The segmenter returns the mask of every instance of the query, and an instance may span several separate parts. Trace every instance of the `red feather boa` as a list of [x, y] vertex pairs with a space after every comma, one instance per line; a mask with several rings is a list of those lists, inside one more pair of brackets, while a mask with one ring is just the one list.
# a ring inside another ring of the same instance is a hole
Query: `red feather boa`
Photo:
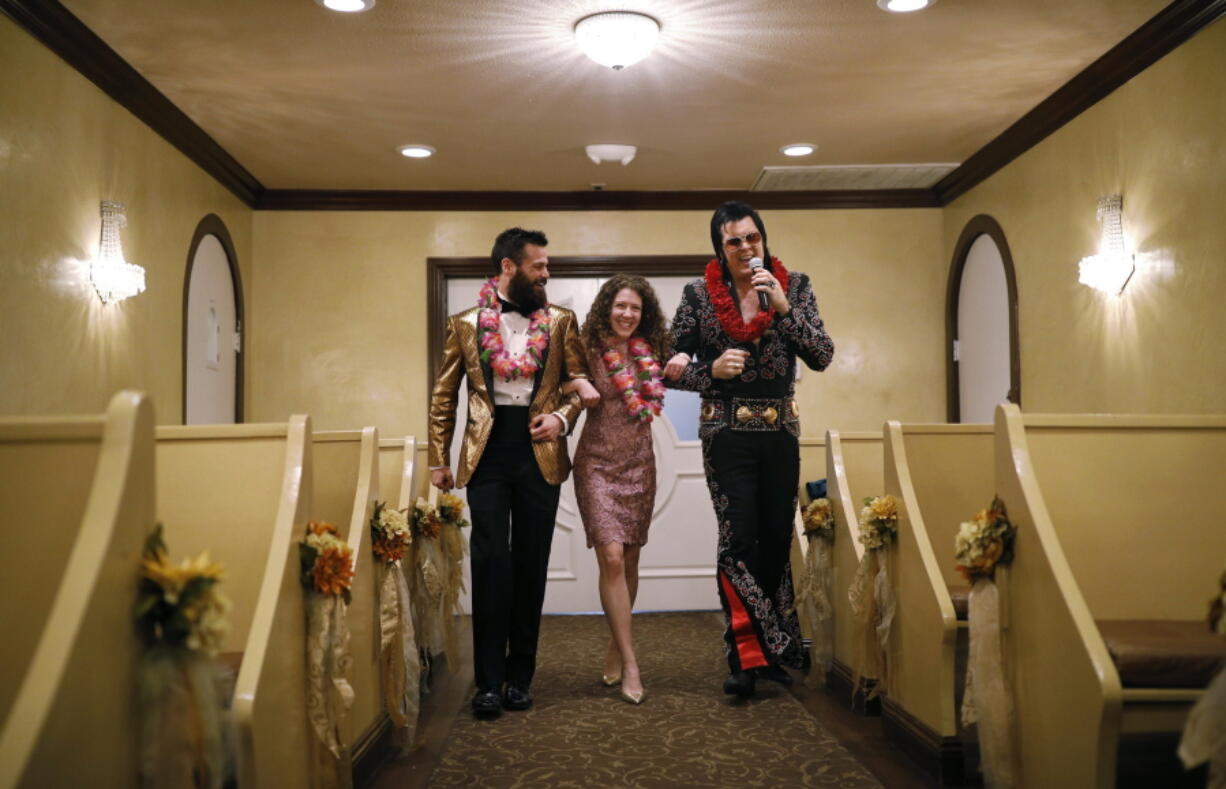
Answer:
[[[751, 342], [757, 340], [772, 323], [776, 313], [772, 307], [760, 312], [749, 323], [745, 322], [738, 304], [734, 300], [723, 278], [723, 268], [717, 259], [712, 259], [706, 266], [704, 277], [708, 293], [718, 318], [726, 333], [733, 339], [739, 342]], [[778, 258], [772, 258], [771, 262], [774, 276], [785, 293], [788, 287], [788, 273]]]

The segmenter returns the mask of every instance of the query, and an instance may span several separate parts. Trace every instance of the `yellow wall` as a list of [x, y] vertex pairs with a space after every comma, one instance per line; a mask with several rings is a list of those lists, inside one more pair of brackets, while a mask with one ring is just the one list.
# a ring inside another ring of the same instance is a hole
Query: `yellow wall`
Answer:
[[[0, 16], [0, 323], [0, 414], [102, 412], [114, 391], [127, 387], [150, 392], [160, 424], [181, 421], [181, 310], [188, 249], [197, 223], [210, 212], [220, 216], [233, 236], [245, 285], [251, 282], [251, 211], [169, 144], [7, 18]], [[125, 202], [129, 226], [120, 232], [126, 258], [146, 268], [147, 292], [116, 305], [103, 306], [88, 282], [87, 262], [98, 248], [101, 200]]]
[[[961, 229], [975, 214], [988, 213], [1002, 224], [1015, 262], [1019, 297], [1023, 410], [1048, 412], [1108, 412], [1201, 413], [1226, 411], [1226, 358], [1220, 338], [1226, 333], [1226, 311], [1220, 307], [1226, 284], [1226, 112], [1226, 22], [1218, 21], [945, 209], [945, 259], [947, 267]], [[1122, 193], [1125, 232], [1140, 252], [1137, 271], [1121, 297], [1109, 297], [1078, 283], [1077, 261], [1097, 251], [1099, 228], [1094, 216], [1098, 196]]]
[[[253, 420], [283, 420], [290, 412], [309, 411], [318, 430], [375, 424], [384, 436], [425, 433], [426, 382], [437, 360], [427, 358], [425, 271], [427, 257], [485, 256], [498, 232], [514, 224], [543, 229], [550, 238], [549, 253], [556, 255], [709, 254], [708, 211], [696, 212], [640, 212], [506, 213], [258, 212], [255, 217], [255, 289], [260, 309], [252, 315], [249, 368], [253, 381]], [[770, 232], [772, 252], [789, 268], [810, 274], [824, 319], [836, 345], [835, 363], [823, 374], [807, 372], [799, 387], [803, 435], [821, 437], [829, 426], [845, 430], [879, 429], [886, 416], [912, 421], [939, 421], [944, 415], [943, 346], [944, 267], [941, 262], [942, 224], [938, 208], [864, 211], [769, 211], [762, 213]]]

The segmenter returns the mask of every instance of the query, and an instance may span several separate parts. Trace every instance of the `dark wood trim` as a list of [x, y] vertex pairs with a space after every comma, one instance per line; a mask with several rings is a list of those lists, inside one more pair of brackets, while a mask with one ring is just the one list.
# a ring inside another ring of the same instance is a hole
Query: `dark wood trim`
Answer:
[[181, 366], [181, 422], [186, 425], [187, 385], [187, 375], [188, 311], [191, 277], [197, 250], [205, 236], [211, 235], [217, 238], [225, 252], [234, 286], [235, 313], [240, 332], [240, 342], [236, 357], [235, 421], [239, 423], [244, 422], [245, 360], [245, 349], [247, 345], [247, 330], [241, 273], [239, 268], [237, 252], [231, 236], [223, 221], [216, 214], [209, 214], [202, 219], [195, 229], [188, 251], [183, 286], [182, 313]]
[[99, 37], [56, 0], [0, 0], [0, 10], [66, 62], [180, 151], [250, 207], [264, 188], [254, 176]]
[[867, 698], [876, 681], [861, 677], [857, 680], [857, 675], [854, 669], [834, 659], [831, 670], [827, 672], [825, 685], [827, 692], [853, 711], [862, 715], [875, 717], [881, 714], [881, 697]]
[[1013, 161], [1025, 152], [1137, 75], [1191, 37], [1226, 13], [1226, 0], [1176, 0], [1091, 64], [938, 182], [935, 189], [943, 206], [948, 204]]
[[684, 210], [712, 210], [726, 200], [737, 200], [749, 203], [758, 209], [844, 209], [941, 207], [936, 192], [931, 189], [794, 191], [761, 192], [738, 190], [643, 191], [433, 191], [268, 189], [261, 194], [255, 206], [257, 210], [495, 211]]
[[927, 773], [943, 785], [960, 786], [965, 780], [964, 757], [962, 743], [956, 736], [943, 737], [887, 697], [882, 700], [882, 727], [886, 738], [896, 745]]
[[350, 750], [351, 756], [353, 787], [369, 786], [379, 769], [394, 757], [396, 752], [391, 721], [385, 712], [379, 718], [363, 735], [356, 739]]
[[1018, 293], [1014, 264], [1004, 232], [999, 223], [989, 215], [981, 214], [972, 218], [963, 229], [954, 249], [947, 286], [946, 309], [946, 340], [945, 351], [947, 387], [947, 422], [960, 422], [960, 392], [959, 365], [953, 355], [954, 342], [958, 339], [957, 324], [961, 280], [970, 248], [979, 236], [984, 235], [991, 237], [1000, 253], [1006, 277], [1009, 314], [1010, 370], [1010, 388], [1007, 400], [1021, 406], [1020, 347]]
[[[711, 255], [644, 255], [549, 257], [550, 278], [608, 276], [617, 273], [632, 273], [647, 276], [688, 276], [699, 277]], [[493, 275], [493, 266], [489, 257], [465, 257], [461, 258], [427, 258], [427, 296], [428, 352], [432, 361], [428, 380], [427, 403], [432, 392], [442, 354], [447, 313], [447, 279], [488, 277]]]

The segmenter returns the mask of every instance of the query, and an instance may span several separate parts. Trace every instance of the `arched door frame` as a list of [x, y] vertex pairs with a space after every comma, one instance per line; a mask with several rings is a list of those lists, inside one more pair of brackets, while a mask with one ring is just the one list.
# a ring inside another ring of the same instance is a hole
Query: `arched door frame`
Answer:
[[971, 219], [963, 229], [954, 249], [947, 289], [946, 332], [947, 422], [958, 422], [960, 415], [960, 387], [958, 362], [954, 357], [955, 342], [957, 338], [960, 286], [966, 262], [973, 243], [982, 235], [988, 235], [997, 246], [1005, 272], [1007, 288], [1010, 352], [1010, 386], [1008, 397], [1010, 402], [1021, 405], [1021, 397], [1018, 298], [1015, 272], [1010, 250], [1003, 230], [998, 222], [989, 215], [981, 214]]
[[225, 253], [234, 287], [235, 313], [238, 332], [240, 338], [236, 362], [235, 419], [238, 423], [244, 422], [244, 354], [246, 342], [243, 333], [245, 318], [243, 291], [236, 250], [231, 236], [223, 221], [215, 214], [208, 214], [197, 225], [188, 250], [183, 289], [182, 312], [181, 375], [181, 422], [186, 425], [187, 409], [187, 361], [188, 327], [186, 318], [189, 304], [191, 278], [197, 249], [207, 234], [217, 238]]

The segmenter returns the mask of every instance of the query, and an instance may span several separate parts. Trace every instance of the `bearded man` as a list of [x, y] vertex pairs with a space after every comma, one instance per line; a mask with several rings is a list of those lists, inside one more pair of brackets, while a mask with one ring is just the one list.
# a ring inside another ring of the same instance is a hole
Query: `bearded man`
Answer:
[[[470, 706], [477, 717], [497, 717], [502, 709], [523, 710], [533, 705], [530, 687], [534, 674], [541, 612], [560, 489], [571, 469], [565, 438], [581, 411], [577, 395], [564, 396], [560, 386], [569, 379], [586, 377], [581, 343], [573, 311], [547, 304], [548, 263], [545, 234], [516, 227], [504, 231], [496, 238], [491, 255], [495, 275], [482, 289], [477, 306], [449, 317], [443, 354], [430, 405], [429, 456], [432, 484], [444, 491], [467, 485], [471, 520], [472, 631], [476, 691]], [[461, 378], [468, 377], [468, 414], [456, 477], [452, 475], [449, 458]]]
[[780, 260], [770, 257], [765, 226], [757, 212], [743, 202], [722, 203], [710, 220], [710, 234], [716, 257], [707, 264], [705, 276], [686, 285], [672, 325], [676, 355], [665, 368], [666, 386], [701, 392], [700, 433], [706, 476], [718, 523], [717, 584], [726, 620], [725, 642], [729, 669], [723, 692], [743, 697], [753, 696], [758, 677], [791, 684], [786, 667], [801, 667], [801, 636], [795, 611], [789, 557], [799, 478], [799, 412], [793, 396], [797, 358], [818, 372], [828, 367], [835, 349], [820, 317], [808, 276], [786, 270]]

